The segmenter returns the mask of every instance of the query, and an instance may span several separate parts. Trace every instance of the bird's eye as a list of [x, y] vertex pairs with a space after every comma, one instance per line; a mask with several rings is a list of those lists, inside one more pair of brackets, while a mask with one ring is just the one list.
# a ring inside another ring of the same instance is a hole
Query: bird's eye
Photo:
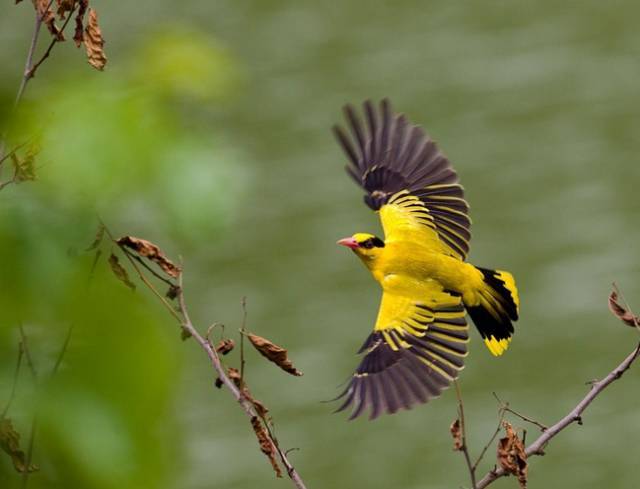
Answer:
[[360, 244], [360, 246], [366, 249], [372, 249], [374, 246], [374, 244], [371, 239], [368, 239]]

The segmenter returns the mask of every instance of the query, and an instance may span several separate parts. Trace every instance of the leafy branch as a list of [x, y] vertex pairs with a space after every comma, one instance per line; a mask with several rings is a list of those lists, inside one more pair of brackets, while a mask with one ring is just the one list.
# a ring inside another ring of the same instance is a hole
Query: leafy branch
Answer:
[[[302, 375], [291, 363], [284, 349], [261, 337], [245, 332], [245, 318], [241, 330], [241, 370], [223, 366], [220, 356], [228, 353], [234, 346], [233, 340], [223, 339], [215, 348], [208, 337], [212, 328], [203, 336], [192, 322], [186, 302], [183, 283], [183, 267], [175, 264], [154, 244], [146, 240], [129, 236], [116, 239], [104, 224], [101, 224], [92, 247], [98, 254], [100, 242], [105, 234], [122, 254], [140, 281], [162, 304], [167, 311], [180, 325], [183, 339], [193, 338], [207, 356], [217, 378], [215, 382], [216, 387], [224, 387], [238, 403], [249, 420], [262, 452], [267, 456], [277, 476], [282, 477], [280, 463], [297, 489], [306, 489], [305, 483], [288, 458], [288, 451], [282, 449], [275, 435], [273, 422], [264, 404], [253, 397], [246, 383], [244, 372], [244, 364], [243, 337], [246, 335], [254, 347], [265, 357], [293, 375]], [[109, 261], [112, 270], [117, 278], [130, 288], [136, 288], [127, 271], [115, 254], [111, 253]], [[169, 288], [163, 295], [153, 283], [154, 278]]]

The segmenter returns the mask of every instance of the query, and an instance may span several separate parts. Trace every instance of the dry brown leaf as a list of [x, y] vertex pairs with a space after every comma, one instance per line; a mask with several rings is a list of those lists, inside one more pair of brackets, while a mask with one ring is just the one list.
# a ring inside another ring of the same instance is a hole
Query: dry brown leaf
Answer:
[[117, 243], [121, 246], [127, 247], [135, 252], [140, 256], [149, 259], [155, 263], [166, 273], [173, 278], [177, 278], [182, 270], [168, 259], [158, 246], [146, 240], [130, 236], [125, 236], [118, 239]]
[[241, 384], [241, 376], [239, 370], [235, 368], [231, 367], [229, 367], [227, 373], [229, 379], [233, 381], [236, 386], [240, 388]]
[[109, 262], [111, 269], [116, 277], [128, 287], [135, 291], [135, 284], [130, 281], [128, 274], [125, 268], [121, 265], [117, 256], [112, 253], [109, 258]]
[[103, 70], [107, 62], [107, 58], [104, 52], [104, 41], [101, 30], [98, 23], [96, 10], [90, 8], [88, 11], [88, 20], [84, 31], [83, 40], [86, 50], [88, 61], [93, 67], [99, 70]]
[[165, 295], [171, 300], [173, 300], [177, 298], [181, 291], [181, 289], [178, 285], [174, 284], [171, 284]]
[[527, 476], [528, 468], [527, 457], [524, 446], [513, 429], [510, 423], [504, 420], [503, 424], [505, 431], [506, 437], [500, 439], [498, 443], [497, 454], [497, 459], [500, 466], [504, 469], [506, 473], [512, 474], [517, 476], [521, 489], [526, 489], [527, 483]]
[[104, 237], [105, 232], [105, 228], [104, 224], [101, 223], [98, 228], [93, 242], [92, 243], [86, 250], [87, 251], [92, 251], [98, 248], [98, 247], [101, 243]]
[[450, 426], [450, 431], [453, 438], [454, 442], [453, 450], [458, 451], [462, 450], [463, 448], [462, 433], [460, 419], [457, 418]]
[[233, 339], [223, 339], [216, 345], [215, 349], [217, 352], [223, 355], [227, 355], [228, 353], [232, 351], [235, 346], [235, 343]]
[[77, 0], [56, 0], [57, 7], [57, 14], [61, 20], [64, 20], [67, 12], [71, 12], [74, 8]]
[[247, 336], [255, 348], [266, 358], [277, 365], [285, 371], [295, 376], [301, 376], [304, 374], [295, 368], [292, 363], [288, 358], [287, 354], [287, 350], [277, 345], [266, 339], [254, 334], [248, 334]]
[[632, 327], [636, 327], [640, 326], [640, 318], [635, 316], [618, 302], [618, 296], [617, 291], [613, 290], [610, 295], [608, 301], [609, 308], [613, 315], [615, 316], [627, 325]]
[[261, 451], [267, 456], [277, 477], [282, 478], [282, 472], [277, 461], [275, 448], [269, 436], [268, 432], [258, 417], [256, 416], [251, 418], [251, 424], [258, 440]]
[[[233, 367], [229, 367], [227, 371], [228, 376], [240, 390], [242, 394], [254, 407], [259, 415], [263, 418], [267, 418], [269, 411], [267, 407], [260, 401], [254, 398], [246, 384], [244, 383], [239, 371]], [[216, 387], [222, 387], [222, 382], [220, 379], [216, 379]]]
[[60, 42], [66, 40], [62, 32], [55, 23], [55, 16], [53, 12], [50, 8], [50, 0], [36, 0], [35, 4], [37, 15], [39, 15], [43, 23], [46, 24], [49, 31], [56, 40]]
[[8, 418], [2, 418], [0, 421], [0, 449], [9, 455], [12, 460], [15, 470], [21, 473], [38, 471], [38, 467], [33, 464], [29, 464], [27, 467], [27, 462], [25, 454], [20, 448], [19, 442], [20, 436], [18, 432], [14, 428], [10, 419]]
[[78, 10], [76, 14], [75, 21], [75, 29], [73, 39], [77, 47], [79, 48], [83, 42], [84, 36], [84, 18], [86, 11], [88, 7], [89, 0], [79, 0], [79, 5]]

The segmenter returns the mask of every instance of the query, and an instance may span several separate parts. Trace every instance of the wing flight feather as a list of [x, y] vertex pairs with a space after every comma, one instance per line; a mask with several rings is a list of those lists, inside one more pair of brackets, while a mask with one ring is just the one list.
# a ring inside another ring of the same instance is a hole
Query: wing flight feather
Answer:
[[389, 101], [384, 99], [377, 110], [370, 100], [363, 103], [364, 125], [353, 106], [348, 105], [344, 108], [349, 130], [334, 126], [334, 132], [348, 159], [347, 172], [365, 191], [365, 201], [368, 206], [379, 213], [387, 240], [402, 239], [424, 243], [436, 250], [465, 261], [469, 248], [471, 220], [468, 215], [469, 208], [457, 175], [450, 162], [423, 129], [408, 122], [405, 116], [393, 114]]

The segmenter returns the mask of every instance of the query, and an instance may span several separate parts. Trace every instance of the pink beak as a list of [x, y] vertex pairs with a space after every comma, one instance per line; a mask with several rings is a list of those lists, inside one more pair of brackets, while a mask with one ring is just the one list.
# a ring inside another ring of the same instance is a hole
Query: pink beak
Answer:
[[349, 238], [344, 238], [337, 241], [337, 244], [348, 247], [352, 249], [355, 249], [359, 247], [359, 245], [357, 241], [352, 237], [347, 237]]

